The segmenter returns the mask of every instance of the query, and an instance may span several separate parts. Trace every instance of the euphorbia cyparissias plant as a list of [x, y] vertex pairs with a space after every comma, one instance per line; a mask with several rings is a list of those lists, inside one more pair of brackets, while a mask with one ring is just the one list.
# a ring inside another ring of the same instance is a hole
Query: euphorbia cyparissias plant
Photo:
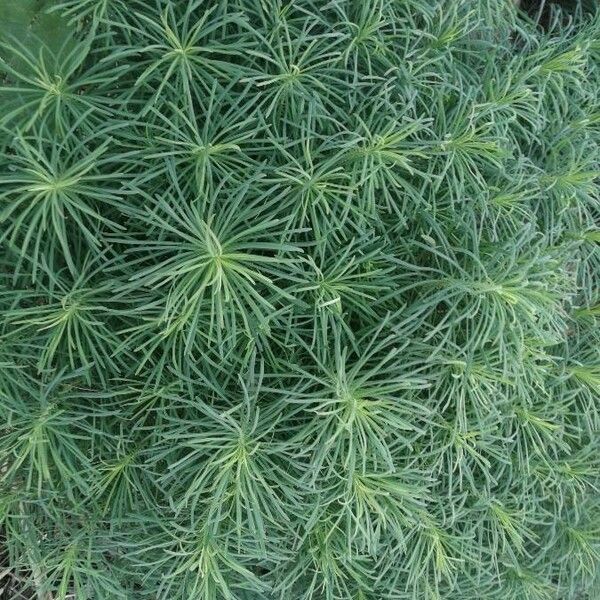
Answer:
[[38, 4], [6, 2], [4, 11], [16, 10], [2, 34], [0, 99], [0, 522], [7, 584], [14, 597], [90, 600], [592, 600], [599, 597], [600, 531], [600, 352], [599, 309], [600, 15], [582, 5], [563, 12], [547, 3], [541, 27], [511, 0], [59, 0], [37, 16]]

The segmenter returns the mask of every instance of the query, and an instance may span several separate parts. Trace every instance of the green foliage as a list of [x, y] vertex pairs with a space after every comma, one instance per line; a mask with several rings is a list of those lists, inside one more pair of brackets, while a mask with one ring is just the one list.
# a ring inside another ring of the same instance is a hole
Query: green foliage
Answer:
[[6, 564], [23, 592], [45, 600], [423, 600], [594, 600], [600, 592], [600, 42], [600, 14], [580, 4], [570, 17], [553, 7], [541, 27], [510, 0], [126, 0], [60, 0], [51, 4], [24, 1], [1, 3], [0, 94], [0, 523]]

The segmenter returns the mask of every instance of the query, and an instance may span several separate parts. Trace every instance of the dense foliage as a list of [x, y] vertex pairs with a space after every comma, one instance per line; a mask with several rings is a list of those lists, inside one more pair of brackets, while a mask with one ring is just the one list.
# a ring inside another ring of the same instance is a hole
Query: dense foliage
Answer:
[[597, 599], [600, 561], [600, 247], [600, 17], [580, 8], [569, 16], [556, 10], [543, 28], [505, 0], [62, 0], [54, 8], [51, 44], [23, 36], [3, 37], [0, 130], [0, 525], [12, 576], [39, 599], [290, 600], [538, 600]]

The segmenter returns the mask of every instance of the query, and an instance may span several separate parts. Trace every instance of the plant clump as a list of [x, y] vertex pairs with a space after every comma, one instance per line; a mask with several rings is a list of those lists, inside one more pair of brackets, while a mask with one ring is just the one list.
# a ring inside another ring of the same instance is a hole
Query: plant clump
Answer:
[[0, 541], [13, 596], [86, 600], [594, 600], [600, 591], [600, 12], [581, 2], [570, 14], [554, 6], [541, 27], [512, 0], [61, 0], [47, 5], [48, 39], [2, 33], [0, 51], [0, 359]]

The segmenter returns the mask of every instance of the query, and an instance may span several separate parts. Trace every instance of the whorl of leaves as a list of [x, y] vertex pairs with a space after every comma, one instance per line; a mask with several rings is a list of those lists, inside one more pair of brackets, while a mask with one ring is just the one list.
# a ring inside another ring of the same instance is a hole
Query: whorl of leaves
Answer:
[[62, 20], [64, 42], [57, 48], [6, 35], [1, 48], [0, 185], [0, 522], [9, 569], [40, 599], [281, 600], [592, 600], [599, 597], [600, 531], [600, 227], [600, 16], [580, 8], [569, 16], [555, 9], [544, 29], [506, 0], [62, 0], [51, 13]]

